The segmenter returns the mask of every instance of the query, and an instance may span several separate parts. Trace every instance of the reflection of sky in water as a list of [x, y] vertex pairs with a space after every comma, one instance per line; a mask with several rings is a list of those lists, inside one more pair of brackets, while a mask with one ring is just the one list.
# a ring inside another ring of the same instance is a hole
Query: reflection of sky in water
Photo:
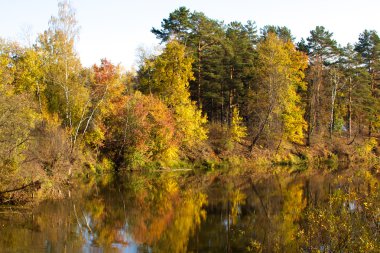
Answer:
[[[222, 223], [225, 229], [226, 232], [229, 228], [228, 229], [229, 224], [231, 226], [234, 222], [234, 218], [231, 216], [230, 215], [232, 214], [230, 214], [227, 216], [230, 216], [228, 218], [226, 218], [222, 219]], [[236, 215], [237, 220], [239, 219], [242, 213], [242, 205], [239, 205], [235, 208], [237, 208], [237, 214], [236, 212], [237, 217]]]
[[351, 201], [350, 203], [349, 201], [349, 207], [350, 211], [355, 211], [357, 207], [356, 208], [356, 203]]
[[359, 212], [363, 211], [363, 206], [362, 206], [356, 201], [351, 201], [349, 202], [348, 203], [348, 207], [350, 212], [352, 212], [359, 211]]
[[[95, 245], [93, 245], [94, 235], [87, 230], [88, 229], [82, 229], [84, 230], [79, 230], [81, 233], [85, 241], [83, 245], [82, 250], [84, 253], [101, 252], [103, 252], [101, 248], [100, 248]], [[79, 225], [78, 226], [79, 228]]]
[[[139, 252], [139, 244], [135, 243], [132, 237], [128, 232], [129, 225], [126, 223], [123, 228], [118, 230], [116, 240], [115, 242], [111, 243], [110, 247], [117, 250], [117, 252], [130, 253], [135, 253]], [[88, 253], [109, 252], [102, 246], [97, 245], [93, 242], [96, 240], [97, 234], [95, 233], [91, 233], [88, 228], [86, 228], [81, 224], [77, 224], [77, 234], [81, 234], [85, 242], [82, 248], [82, 253]], [[89, 226], [91, 227], [92, 221], [91, 217], [88, 215], [84, 215], [84, 219], [87, 221]], [[153, 252], [149, 247], [148, 252]]]
[[118, 252], [133, 253], [138, 252], [138, 244], [135, 243], [133, 239], [129, 233], [127, 233], [128, 225], [127, 223], [124, 228], [125, 229], [121, 229], [117, 232], [118, 236], [118, 241], [120, 242], [115, 242], [111, 244], [112, 249], [113, 248], [116, 248], [120, 251]]
[[228, 219], [224, 219], [223, 222], [224, 227], [226, 231], [228, 230], [229, 220]]
[[132, 241], [128, 242], [128, 245], [117, 243], [115, 243], [111, 244], [111, 247], [114, 248], [116, 248], [120, 251], [118, 252], [133, 253], [138, 252], [138, 245], [131, 240]]
[[84, 245], [82, 249], [82, 252], [85, 253], [102, 253], [105, 251], [102, 248], [91, 246]]

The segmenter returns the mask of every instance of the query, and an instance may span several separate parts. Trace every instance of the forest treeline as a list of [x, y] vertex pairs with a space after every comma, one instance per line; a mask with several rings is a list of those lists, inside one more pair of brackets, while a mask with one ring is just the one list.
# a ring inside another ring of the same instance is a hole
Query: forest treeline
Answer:
[[[259, 36], [255, 23], [249, 20], [246, 24], [238, 22], [232, 22], [226, 25], [222, 22], [210, 19], [200, 12], [193, 12], [183, 7], [171, 12], [168, 18], [163, 20], [160, 28], [153, 28], [152, 32], [163, 42], [168, 42], [174, 38], [184, 45], [188, 53], [194, 60], [192, 67], [195, 79], [190, 81], [191, 96], [203, 110], [210, 122], [221, 122], [231, 126], [234, 107], [239, 110], [244, 122], [253, 138], [251, 146], [255, 145], [258, 140], [265, 141], [267, 146], [281, 138], [292, 142], [309, 145], [321, 137], [331, 137], [336, 134], [350, 138], [358, 134], [372, 136], [378, 132], [379, 120], [380, 40], [376, 31], [364, 30], [354, 45], [340, 46], [334, 39], [332, 33], [322, 26], [318, 26], [310, 32], [310, 36], [296, 43], [288, 27], [272, 26], [264, 26]], [[149, 75], [150, 68], [148, 63], [140, 68], [140, 74]], [[141, 83], [139, 85], [146, 90], [148, 85]]]
[[180, 7], [163, 20], [160, 27], [150, 30], [160, 41], [163, 49], [157, 54], [142, 52], [138, 70], [125, 72], [121, 67], [105, 59], [89, 68], [83, 67], [75, 50], [79, 29], [74, 10], [67, 0], [59, 4], [59, 15], [51, 17], [48, 29], [40, 34], [32, 46], [22, 46], [16, 42], [0, 40], [0, 193], [22, 185], [42, 179], [62, 181], [75, 171], [85, 167], [95, 171], [105, 169], [156, 167], [167, 168], [178, 166], [186, 159], [190, 162], [206, 153], [218, 154], [236, 147], [249, 154], [259, 150], [278, 150], [283, 146], [311, 148], [338, 140], [348, 145], [363, 144], [371, 151], [378, 146], [376, 138], [380, 128], [379, 100], [380, 92], [380, 39], [376, 31], [364, 30], [354, 45], [341, 46], [333, 39], [333, 33], [318, 25], [307, 38], [297, 43], [288, 27], [264, 26], [259, 33], [254, 21], [225, 23], [207, 17], [203, 13]]

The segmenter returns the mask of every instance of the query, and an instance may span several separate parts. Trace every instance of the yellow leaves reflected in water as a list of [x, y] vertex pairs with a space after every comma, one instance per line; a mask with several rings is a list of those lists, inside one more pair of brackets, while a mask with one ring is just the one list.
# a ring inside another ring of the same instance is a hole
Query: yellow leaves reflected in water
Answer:
[[164, 233], [162, 237], [158, 242], [157, 246], [153, 248], [155, 252], [187, 252], [187, 248], [189, 239], [194, 233], [201, 223], [206, 217], [206, 212], [202, 208], [207, 202], [206, 195], [196, 192], [192, 190], [189, 190], [184, 193], [183, 200], [177, 208], [172, 221]]
[[[81, 223], [84, 230], [83, 236], [91, 238], [92, 243], [98, 245], [111, 245], [116, 243], [121, 247], [128, 247], [129, 241], [150, 247], [156, 252], [186, 252], [189, 239], [200, 225], [202, 220], [206, 219], [206, 213], [203, 208], [207, 203], [207, 199], [206, 195], [194, 189], [186, 189], [181, 191], [178, 183], [175, 177], [167, 176], [143, 180], [137, 176], [132, 180], [137, 180], [137, 183], [132, 184], [135, 190], [122, 191], [116, 190], [112, 193], [102, 194], [103, 199], [98, 197], [86, 202], [83, 212], [84, 216], [79, 218], [79, 222]], [[108, 196], [112, 195], [112, 198], [104, 198]], [[86, 221], [90, 221], [88, 228]], [[78, 214], [81, 216], [82, 210]]]
[[306, 200], [304, 199], [303, 184], [297, 183], [289, 186], [287, 190], [284, 194], [283, 204], [283, 208], [281, 214], [277, 216], [277, 221], [279, 224], [277, 234], [278, 240], [276, 243], [278, 248], [284, 250], [285, 248], [287, 252], [293, 252], [297, 251], [297, 241], [298, 233], [300, 230], [299, 222], [302, 216], [302, 213], [306, 206]]
[[369, 172], [358, 170], [349, 175], [333, 176], [320, 174], [309, 176], [295, 176], [284, 173], [246, 183], [243, 178], [216, 180], [214, 184], [206, 187], [193, 179], [188, 181], [173, 173], [145, 174], [133, 173], [121, 178], [110, 180], [105, 174], [103, 179], [87, 179], [87, 187], [82, 187], [82, 192], [72, 192], [71, 198], [55, 202], [43, 202], [32, 215], [14, 216], [10, 223], [0, 218], [0, 245], [8, 249], [24, 252], [25, 247], [33, 249], [29, 252], [39, 252], [45, 247], [50, 247], [53, 252], [80, 252], [85, 248], [90, 251], [99, 249], [105, 252], [128, 252], [137, 250], [143, 252], [318, 252], [379, 252], [380, 244], [378, 236], [378, 228], [380, 213], [380, 192], [378, 179]]
[[236, 224], [237, 222], [238, 215], [240, 214], [240, 206], [245, 204], [246, 196], [245, 194], [238, 189], [230, 193], [229, 198], [229, 199], [231, 203], [231, 210], [230, 217], [231, 215], [232, 224]]

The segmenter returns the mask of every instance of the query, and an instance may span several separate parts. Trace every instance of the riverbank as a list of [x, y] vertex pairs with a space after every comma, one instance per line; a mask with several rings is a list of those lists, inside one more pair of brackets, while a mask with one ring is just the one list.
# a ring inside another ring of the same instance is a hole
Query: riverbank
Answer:
[[250, 151], [248, 147], [248, 140], [238, 143], [230, 142], [223, 137], [210, 135], [210, 139], [193, 149], [182, 151], [182, 159], [173, 167], [163, 167], [158, 163], [147, 164], [143, 167], [137, 167], [115, 168], [112, 162], [107, 159], [100, 161], [92, 157], [90, 152], [79, 155], [72, 166], [64, 166], [70, 170], [69, 174], [64, 167], [55, 169], [57, 173], [51, 176], [42, 174], [30, 180], [24, 180], [23, 184], [12, 186], [0, 192], [0, 202], [4, 205], [24, 205], [30, 202], [39, 202], [46, 199], [64, 198], [63, 190], [69, 188], [82, 187], [73, 182], [81, 178], [91, 178], [118, 171], [190, 171], [201, 177], [211, 172], [215, 175], [223, 174], [246, 177], [271, 175], [278, 167], [290, 171], [303, 171], [312, 170], [333, 171], [341, 169], [355, 170], [355, 168], [369, 168], [375, 176], [380, 174], [379, 157], [379, 147], [375, 138], [358, 138], [353, 142], [343, 138], [336, 137], [332, 140], [323, 142], [315, 143], [310, 147], [282, 142], [274, 149], [270, 149], [260, 146], [256, 146]]

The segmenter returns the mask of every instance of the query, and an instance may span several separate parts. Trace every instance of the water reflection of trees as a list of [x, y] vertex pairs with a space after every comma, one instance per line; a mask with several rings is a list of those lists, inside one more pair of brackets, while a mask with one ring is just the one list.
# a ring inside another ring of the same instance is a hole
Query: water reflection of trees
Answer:
[[169, 175], [138, 175], [132, 174], [120, 179], [106, 177], [96, 180], [90, 177], [80, 191], [71, 193], [71, 198], [59, 201], [47, 201], [32, 212], [28, 213], [23, 212], [20, 216], [10, 215], [11, 224], [0, 219], [0, 225], [7, 224], [7, 228], [1, 227], [0, 248], [11, 251], [30, 252], [91, 252], [99, 250], [106, 252], [122, 252], [127, 249], [132, 251], [147, 252], [187, 252], [188, 241], [205, 218], [206, 214], [203, 207], [207, 202], [206, 195], [189, 185], [185, 187], [178, 183], [177, 178]]
[[330, 192], [329, 197], [324, 204], [311, 206], [305, 210], [303, 218], [303, 233], [301, 239], [303, 250], [309, 252], [380, 252], [380, 196], [379, 181], [367, 171], [360, 171], [359, 173], [345, 180], [347, 184], [343, 184], [339, 178], [335, 180], [336, 186]]
[[156, 252], [186, 252], [189, 238], [200, 224], [202, 219], [205, 219], [206, 214], [203, 208], [207, 201], [206, 196], [200, 192], [190, 187], [181, 190], [176, 178], [169, 176], [161, 176], [150, 178], [137, 175], [133, 175], [123, 182], [119, 182], [113, 187], [108, 186], [101, 189], [99, 194], [90, 201], [86, 201], [84, 209], [91, 221], [89, 227], [91, 227], [93, 238], [91, 239], [93, 244], [106, 246], [113, 245], [120, 248], [128, 247], [129, 242], [138, 245], [141, 251], [147, 251], [150, 249]]
[[358, 169], [355, 173], [351, 170], [337, 174], [317, 172], [318, 173], [291, 175], [284, 172], [258, 178], [218, 176], [209, 186], [203, 175], [201, 180], [191, 179], [187, 180], [174, 174], [161, 174], [151, 175], [129, 174], [122, 177], [89, 178], [80, 190], [71, 193], [71, 198], [60, 201], [42, 203], [35, 211], [21, 212], [17, 215], [0, 215], [0, 246], [7, 251], [34, 252], [89, 252], [100, 250], [104, 252], [122, 252], [126, 250], [133, 252], [323, 252], [380, 252], [380, 205], [379, 180], [367, 171]]
[[[257, 252], [376, 252], [380, 251], [379, 232], [380, 207], [378, 179], [366, 171], [357, 170], [356, 172], [344, 171], [339, 174], [318, 172], [311, 175], [304, 174], [292, 175], [281, 173], [264, 178], [249, 180], [239, 178], [235, 179], [229, 179], [208, 190], [209, 204], [206, 209], [207, 213], [207, 220], [203, 222], [201, 228], [191, 240], [192, 250], [200, 252], [242, 252], [246, 251]], [[236, 201], [238, 212], [233, 211], [234, 194], [244, 196], [243, 200]], [[350, 239], [350, 243], [345, 242]]]

